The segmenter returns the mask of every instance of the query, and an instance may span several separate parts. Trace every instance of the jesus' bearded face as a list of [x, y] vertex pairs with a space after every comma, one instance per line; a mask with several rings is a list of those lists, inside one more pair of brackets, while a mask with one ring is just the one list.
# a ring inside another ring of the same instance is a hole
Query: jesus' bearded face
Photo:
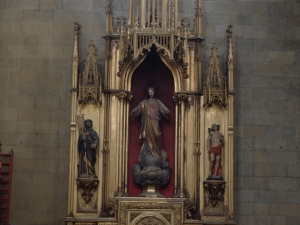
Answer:
[[149, 97], [152, 98], [154, 98], [154, 91], [150, 89], [148, 93], [149, 93]]

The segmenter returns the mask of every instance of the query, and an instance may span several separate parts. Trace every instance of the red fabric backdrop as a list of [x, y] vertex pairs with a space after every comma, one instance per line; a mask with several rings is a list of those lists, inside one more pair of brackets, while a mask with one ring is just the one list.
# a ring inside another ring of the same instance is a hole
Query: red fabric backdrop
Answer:
[[[130, 104], [130, 111], [133, 109], [142, 101], [147, 97], [147, 89], [150, 87], [154, 87], [156, 91], [155, 93], [157, 98], [163, 102], [170, 111], [170, 120], [168, 121], [162, 118], [160, 123], [162, 136], [162, 147], [166, 152], [168, 156], [167, 160], [172, 170], [171, 178], [168, 184], [161, 188], [160, 192], [167, 198], [171, 198], [173, 194], [174, 180], [174, 155], [175, 121], [175, 106], [173, 102], [174, 84], [172, 73], [162, 61], [154, 49], [153, 48], [146, 58], [136, 70], [133, 75], [131, 87], [133, 96], [133, 98]], [[134, 197], [142, 193], [142, 187], [134, 183], [131, 173], [133, 164], [138, 163], [138, 155], [142, 146], [142, 142], [139, 139], [139, 135], [141, 124], [141, 118], [137, 117], [133, 122], [130, 118], [129, 129], [129, 160], [128, 158], [129, 171], [128, 192], [129, 196]]]

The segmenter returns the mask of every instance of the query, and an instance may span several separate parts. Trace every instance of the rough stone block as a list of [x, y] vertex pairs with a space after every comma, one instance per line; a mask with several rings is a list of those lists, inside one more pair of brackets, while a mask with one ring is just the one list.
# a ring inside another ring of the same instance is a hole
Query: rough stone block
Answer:
[[286, 219], [286, 224], [295, 224], [299, 223], [300, 219], [300, 216], [287, 216]]
[[[254, 88], [262, 87], [266, 88], [269, 87], [270, 78], [268, 76], [260, 75], [253, 75], [251, 76], [244, 76], [243, 79], [243, 85], [244, 87], [253, 88], [250, 90], [254, 90]], [[255, 94], [255, 90], [252, 95], [252, 98], [254, 98]]]
[[236, 216], [235, 218], [235, 222], [237, 222], [239, 224], [247, 225], [251, 225], [256, 224], [256, 218], [251, 215], [252, 216], [247, 216], [243, 215], [245, 216]]
[[63, 5], [63, 0], [39, 0], [39, 8], [42, 9], [52, 9], [56, 10], [58, 9], [62, 9]]
[[299, 211], [299, 205], [297, 204], [284, 204], [276, 203], [272, 203], [269, 205], [270, 215], [288, 216], [290, 216], [297, 215], [297, 214]]
[[253, 205], [252, 203], [248, 203], [240, 202], [238, 205], [236, 212], [237, 213], [240, 215], [252, 215], [253, 213]]
[[254, 215], [263, 216], [269, 215], [269, 204], [267, 203], [253, 203], [253, 213]]
[[269, 130], [268, 126], [248, 126], [244, 128], [244, 136], [247, 137], [257, 137], [255, 136], [263, 137], [267, 137], [268, 135], [268, 128]]
[[44, 96], [37, 96], [36, 99], [36, 106], [39, 108], [60, 108], [60, 97], [56, 96], [48, 96], [50, 97]]
[[241, 137], [235, 140], [235, 149], [237, 149], [239, 153], [239, 154], [243, 151], [251, 150], [252, 148], [252, 138], [249, 138]]
[[253, 114], [253, 125], [269, 125], [267, 126], [274, 125], [278, 125], [281, 120], [282, 115], [278, 114], [274, 114], [260, 113], [257, 113]]
[[234, 188], [237, 189], [243, 189], [245, 187], [244, 182], [245, 184], [244, 179], [244, 177], [235, 177], [234, 182]]
[[276, 150], [281, 151], [286, 148], [286, 139], [280, 138], [267, 138], [269, 139], [263, 138], [258, 138], [258, 137], [254, 139], [254, 149], [257, 150], [263, 150], [272, 151]]
[[300, 204], [300, 191], [296, 190], [298, 191], [287, 191], [287, 202], [289, 203], [293, 203]]
[[251, 15], [245, 14], [247, 15], [243, 14], [239, 14], [238, 17], [238, 25], [252, 25], [252, 20]]
[[268, 189], [269, 185], [268, 177], [245, 177], [245, 188], [254, 189], [260, 189], [258, 190], [264, 189]]
[[238, 94], [242, 99], [251, 100], [253, 97], [253, 90], [250, 88], [240, 88], [236, 90], [236, 94], [237, 92]]
[[248, 75], [253, 73], [253, 64], [248, 62], [249, 63], [242, 63], [238, 65], [237, 66], [237, 73], [240, 75]]
[[35, 104], [35, 97], [33, 96], [10, 96], [8, 99], [8, 106], [11, 107], [18, 107], [23, 108], [21, 107], [28, 108], [33, 108]]
[[[281, 63], [286, 64], [291, 64], [295, 63], [295, 56], [294, 52], [282, 52], [276, 51], [272, 51], [270, 52], [269, 53], [269, 62]], [[299, 43], [300, 45], [300, 42]]]
[[289, 88], [296, 88], [297, 86], [297, 79], [292, 77], [275, 77], [271, 79], [270, 80], [270, 87]]
[[268, 163], [268, 154], [267, 152], [255, 151], [247, 151], [243, 154], [245, 154], [245, 162], [248, 163]]
[[244, 110], [248, 112], [249, 113], [266, 113], [267, 111], [267, 101], [265, 100], [260, 101], [256, 100], [257, 101], [244, 101]]
[[[261, 15], [263, 14], [259, 14], [255, 15], [251, 15], [251, 24], [248, 25], [256, 26], [258, 25], [260, 26], [270, 26], [270, 24], [269, 15], [265, 14]], [[266, 27], [264, 28], [267, 29]]]
[[18, 111], [18, 118], [19, 120], [28, 121], [48, 121], [49, 119], [49, 110], [45, 109], [41, 109], [27, 108], [20, 108]]
[[258, 202], [258, 191], [256, 190], [248, 190], [244, 189], [242, 190], [240, 189], [236, 194], [235, 200], [238, 202]]
[[34, 129], [36, 133], [47, 134], [47, 133], [51, 134], [55, 134], [59, 133], [59, 123], [57, 122], [36, 122], [35, 125]]
[[[189, 13], [194, 10], [195, 6], [195, 2], [190, 0], [187, 0], [183, 2], [182, 0], [181, 5], [179, 2], [179, 5], [183, 6], [182, 7], [182, 12], [185, 13]], [[126, 4], [127, 3], [123, 4], [126, 5]], [[129, 5], [128, 3], [127, 5]]]
[[20, 60], [15, 58], [0, 58], [0, 68], [4, 70], [14, 70], [19, 69], [20, 64]]
[[295, 4], [289, 3], [283, 2], [285, 3], [269, 3], [268, 12], [270, 14], [284, 14], [288, 15], [293, 13], [293, 5]]
[[0, 20], [3, 21], [21, 21], [22, 19], [22, 10], [20, 9], [2, 9], [0, 15]]
[[280, 100], [284, 101], [286, 99], [287, 95], [287, 93], [285, 89], [275, 88], [255, 88], [254, 94], [253, 95], [253, 99], [256, 100]]
[[269, 180], [269, 189], [286, 190], [298, 190], [300, 188], [299, 179], [300, 178], [295, 178], [277, 177], [270, 177]]
[[244, 2], [243, 7], [243, 12], [247, 14], [267, 14], [268, 8], [268, 4], [265, 2], [256, 2], [251, 1], [247, 2]]
[[294, 27], [271, 27], [270, 32], [270, 38], [273, 39], [294, 39], [295, 33]]
[[265, 63], [253, 63], [253, 73], [256, 75], [269, 75], [278, 76], [284, 74], [284, 66], [283, 64]]
[[254, 164], [253, 166], [253, 170], [254, 176], [264, 176], [268, 177], [270, 176], [285, 177], [287, 173], [286, 170], [286, 165], [282, 164]]
[[208, 39], [208, 37], [212, 38], [210, 37], [215, 37], [215, 28], [216, 27], [212, 26], [207, 25], [209, 26], [202, 26], [202, 34], [206, 34], [205, 35]]
[[296, 52], [300, 52], [300, 47], [299, 49], [300, 41], [300, 40], [287, 40], [283, 43], [285, 43], [285, 51]]
[[220, 1], [215, 3], [215, 12], [218, 13], [234, 13], [242, 11], [243, 3], [241, 2], [232, 2], [228, 1], [224, 2]]
[[11, 108], [5, 107], [7, 108], [0, 108], [0, 118], [3, 120], [8, 120], [6, 121], [13, 120], [11, 121], [17, 120], [17, 108]]
[[274, 225], [282, 225], [286, 224], [285, 221], [285, 216], [278, 216], [274, 215], [272, 216], [259, 216], [258, 219], [258, 223], [256, 224], [261, 225], [271, 224]]
[[294, 28], [295, 30], [295, 39], [300, 39], [300, 27], [296, 27]]
[[298, 88], [289, 88], [291, 89], [287, 89], [287, 99], [291, 101], [297, 101], [300, 95], [300, 89]]
[[258, 51], [283, 51], [285, 50], [285, 46], [284, 41], [279, 40], [261, 39], [254, 39], [253, 42], [253, 50]]
[[[214, 4], [216, 4], [212, 1], [203, 1], [202, 4], [202, 12], [205, 13], [213, 13], [214, 11]], [[203, 10], [204, 9], [206, 10]]]
[[268, 28], [265, 26], [245, 26], [245, 38], [267, 38], [268, 36]]
[[253, 168], [252, 170], [253, 165], [249, 163], [237, 163], [237, 165], [235, 169], [236, 171], [236, 175], [241, 176], [252, 176], [253, 174]]
[[300, 177], [300, 166], [299, 164], [295, 164], [293, 165], [287, 165], [287, 176], [290, 177]]
[[269, 127], [269, 132], [268, 136], [271, 138], [296, 138], [297, 134], [297, 132], [296, 127], [284, 126], [273, 126]]
[[[286, 197], [286, 191], [268, 190], [259, 190], [259, 202], [272, 203], [286, 203], [287, 198]], [[266, 178], [268, 179], [267, 176]]]
[[299, 152], [300, 150], [300, 140], [288, 139], [287, 141], [287, 145], [286, 147], [287, 151], [295, 151]]
[[25, 9], [21, 11], [23, 12], [22, 17], [23, 21], [30, 21], [43, 22], [47, 22], [52, 21], [53, 17], [53, 10], [44, 10], [38, 9], [40, 10], [32, 9]]
[[[21, 146], [17, 146], [19, 147], [14, 147], [14, 153], [15, 151], [14, 159], [19, 161], [21, 162], [23, 160], [35, 160], [35, 155], [34, 157], [33, 151], [31, 147]], [[31, 171], [25, 171], [29, 173]]]
[[17, 46], [21, 44], [21, 36], [9, 33], [2, 33], [0, 37], [0, 40], [1, 46]]
[[300, 16], [298, 15], [287, 15], [286, 18], [286, 23], [290, 26], [300, 26]]
[[[283, 24], [288, 24], [287, 21], [287, 17], [286, 15], [272, 14], [270, 16], [269, 14], [270, 22], [270, 26], [273, 27], [281, 27], [285, 25]], [[291, 26], [293, 25], [288, 25]]]

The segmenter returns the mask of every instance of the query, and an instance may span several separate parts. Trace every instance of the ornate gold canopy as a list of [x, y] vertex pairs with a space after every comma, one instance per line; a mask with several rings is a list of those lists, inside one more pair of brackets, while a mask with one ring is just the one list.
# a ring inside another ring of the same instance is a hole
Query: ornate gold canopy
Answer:
[[[106, 0], [106, 19], [105, 52], [103, 56], [105, 60], [104, 75], [99, 75], [94, 44], [90, 43], [84, 70], [80, 76], [78, 70], [78, 47], [79, 23], [75, 24], [73, 64], [70, 153], [69, 199], [67, 225], [82, 224], [179, 224], [234, 224], [233, 217], [233, 105], [234, 98], [233, 79], [232, 25], [228, 27], [228, 51], [227, 74], [222, 74], [216, 45], [214, 43], [206, 76], [202, 76], [201, 44], [203, 40], [201, 27], [202, 13], [201, 0], [195, 0], [195, 18], [178, 18], [178, 0], [130, 0], [130, 13], [128, 18], [121, 16], [113, 20], [113, 0]], [[132, 82], [135, 72], [146, 60], [151, 51], [157, 51], [156, 55], [169, 70], [174, 82], [173, 93], [170, 93], [169, 103], [174, 105], [174, 135], [173, 140], [174, 165], [172, 172], [172, 198], [153, 198], [129, 196], [128, 187], [131, 174], [129, 162], [132, 152], [129, 148], [130, 122], [130, 102], [136, 97], [132, 91]], [[77, 114], [93, 121], [93, 128], [99, 135], [96, 151], [95, 176], [86, 176], [78, 182], [78, 168], [79, 161], [77, 140], [81, 136], [76, 122]], [[209, 141], [214, 134], [215, 139], [222, 136], [222, 151], [214, 154], [222, 168], [222, 175], [216, 179], [209, 177], [212, 160]], [[214, 124], [218, 124], [219, 130], [208, 129]]]

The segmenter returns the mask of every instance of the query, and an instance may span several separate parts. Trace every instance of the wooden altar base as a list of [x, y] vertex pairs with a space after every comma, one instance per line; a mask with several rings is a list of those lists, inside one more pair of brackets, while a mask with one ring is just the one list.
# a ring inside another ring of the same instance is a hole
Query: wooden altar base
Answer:
[[186, 218], [186, 213], [188, 209], [186, 204], [187, 198], [159, 198], [137, 197], [118, 197], [114, 199], [116, 204], [115, 214], [115, 218], [81, 218], [67, 217], [65, 221], [67, 225], [141, 225], [145, 224], [150, 225], [206, 225], [212, 224], [217, 225], [235, 225], [236, 223], [232, 221], [214, 221], [194, 220], [190, 220]]

